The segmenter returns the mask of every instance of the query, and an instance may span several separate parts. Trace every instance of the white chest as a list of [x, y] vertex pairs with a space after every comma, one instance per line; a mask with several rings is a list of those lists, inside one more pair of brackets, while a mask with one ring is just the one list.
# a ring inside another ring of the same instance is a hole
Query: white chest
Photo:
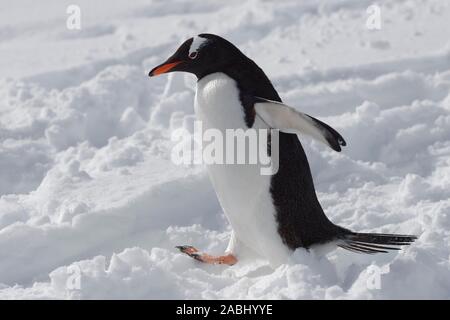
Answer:
[[215, 128], [221, 130], [229, 129], [246, 128], [244, 120], [244, 112], [239, 99], [239, 93], [235, 81], [222, 73], [216, 73], [207, 76], [200, 80], [197, 85], [195, 104], [195, 109], [197, 116], [203, 123], [206, 128]]
[[[277, 224], [275, 218], [275, 209], [273, 205], [270, 191], [271, 176], [260, 175], [260, 165], [240, 164], [224, 164], [220, 165], [208, 165], [207, 169], [223, 210], [231, 224], [236, 238], [247, 247], [260, 254], [272, 260], [280, 258], [284, 260], [287, 250], [283, 244], [277, 230]], [[234, 80], [222, 73], [215, 73], [205, 77], [198, 82], [195, 103], [195, 110], [198, 118], [202, 123], [203, 130], [212, 129], [217, 129], [225, 134], [225, 129], [247, 129], [244, 111], [239, 99], [239, 92]], [[264, 127], [262, 123], [255, 122], [254, 128]]]

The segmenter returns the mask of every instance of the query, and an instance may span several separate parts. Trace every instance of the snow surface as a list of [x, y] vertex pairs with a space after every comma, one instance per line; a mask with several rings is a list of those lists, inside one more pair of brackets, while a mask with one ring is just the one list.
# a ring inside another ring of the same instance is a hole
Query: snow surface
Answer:
[[[382, 30], [366, 29], [367, 7], [373, 3], [365, 0], [325, 1], [196, 1], [192, 0], [166, 1], [44, 1], [22, 0], [0, 4], [0, 299], [10, 298], [226, 298], [247, 299], [450, 298], [450, 51], [448, 32], [450, 25], [450, 2], [438, 0], [380, 1]], [[190, 75], [176, 74], [148, 79], [148, 70], [165, 60], [186, 38], [204, 32], [218, 33], [237, 45], [266, 71], [286, 103], [323, 120], [339, 130], [349, 144], [340, 154], [308, 139], [302, 139], [311, 165], [320, 201], [328, 216], [336, 223], [358, 231], [418, 234], [418, 242], [400, 252], [371, 256], [358, 255], [339, 249], [321, 259], [303, 250], [297, 250], [289, 263], [272, 270], [265, 261], [247, 259], [232, 267], [202, 265], [178, 252], [173, 246], [188, 243], [211, 253], [222, 253], [231, 234], [204, 169], [200, 166], [179, 167], [170, 162], [171, 131], [182, 126], [192, 128], [195, 79]], [[74, 2], [82, 8], [82, 30], [66, 30], [66, 7]], [[382, 275], [379, 289], [369, 286], [374, 266], [390, 271]], [[74, 270], [80, 274], [79, 287], [73, 284]]]

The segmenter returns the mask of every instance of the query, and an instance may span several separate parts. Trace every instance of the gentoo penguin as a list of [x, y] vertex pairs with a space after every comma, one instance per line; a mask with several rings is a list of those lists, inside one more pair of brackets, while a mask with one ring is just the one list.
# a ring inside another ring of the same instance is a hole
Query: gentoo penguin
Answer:
[[170, 72], [180, 71], [194, 74], [198, 79], [195, 100], [195, 110], [197, 118], [202, 121], [204, 129], [214, 128], [224, 132], [228, 129], [270, 128], [279, 129], [279, 169], [274, 175], [262, 175], [255, 165], [208, 164], [207, 169], [222, 208], [232, 227], [231, 239], [224, 255], [214, 256], [204, 253], [189, 245], [177, 246], [182, 252], [204, 263], [234, 265], [242, 252], [249, 250], [265, 258], [273, 265], [278, 265], [286, 261], [290, 253], [297, 248], [307, 249], [322, 245], [340, 247], [354, 252], [371, 254], [393, 250], [399, 250], [399, 246], [409, 244], [417, 238], [411, 235], [403, 235], [354, 232], [334, 224], [326, 217], [317, 198], [308, 161], [297, 135], [307, 134], [339, 152], [346, 143], [341, 135], [327, 124], [284, 104], [270, 81], [261, 68], [227, 40], [212, 34], [201, 34], [185, 41], [171, 57], [149, 72], [150, 77]]

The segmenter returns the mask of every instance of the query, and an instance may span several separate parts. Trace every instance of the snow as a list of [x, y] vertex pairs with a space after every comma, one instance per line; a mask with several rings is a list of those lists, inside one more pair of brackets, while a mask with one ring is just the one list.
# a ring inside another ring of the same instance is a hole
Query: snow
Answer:
[[[450, 298], [450, 44], [445, 31], [449, 29], [450, 3], [438, 0], [377, 1], [381, 8], [381, 30], [366, 29], [367, 9], [373, 1], [230, 1], [226, 3], [190, 0], [164, 1], [76, 1], [81, 8], [82, 30], [66, 29], [66, 9], [73, 1], [20, 1], [0, 3], [0, 247], [0, 299], [60, 298], [79, 299], [107, 298], [306, 299], [347, 299]], [[211, 253], [223, 253], [231, 232], [203, 166], [177, 166], [170, 161], [172, 130], [183, 127], [192, 132], [195, 79], [191, 75], [175, 74], [147, 78], [148, 71], [171, 55], [184, 40], [203, 32], [216, 33], [232, 41], [264, 69], [287, 104], [333, 125], [349, 143], [339, 154], [308, 138], [302, 140], [310, 162], [320, 202], [328, 216], [337, 224], [359, 231], [410, 234], [419, 235], [417, 242], [401, 251], [382, 255], [364, 256], [338, 249], [323, 257], [298, 249], [287, 263], [273, 270], [266, 261], [248, 256], [232, 267], [202, 265], [178, 252], [173, 246], [189, 244]], [[379, 288], [370, 287], [374, 270], [383, 270]]]

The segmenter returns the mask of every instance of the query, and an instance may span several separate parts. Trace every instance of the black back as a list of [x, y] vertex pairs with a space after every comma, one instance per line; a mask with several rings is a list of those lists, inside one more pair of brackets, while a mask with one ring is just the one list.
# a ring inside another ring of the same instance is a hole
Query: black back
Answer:
[[[306, 155], [298, 138], [295, 134], [290, 134], [279, 132], [279, 171], [272, 176], [270, 190], [275, 207], [279, 233], [285, 244], [292, 249], [303, 247], [307, 248], [316, 243], [325, 243], [350, 232], [345, 229], [335, 225], [326, 217], [317, 199], [310, 169]], [[255, 107], [256, 97], [282, 102], [280, 97], [270, 81], [262, 70], [250, 59], [231, 43], [221, 37], [211, 34], [201, 34], [200, 37], [207, 38], [209, 42], [198, 52], [198, 56], [192, 62], [187, 58], [192, 39], [187, 40], [168, 61], [181, 60], [186, 61], [173, 69], [177, 71], [187, 71], [195, 74], [199, 80], [212, 73], [223, 72], [236, 81], [240, 94], [240, 99], [244, 109], [246, 123], [249, 128], [253, 126], [255, 118]]]
[[[314, 244], [325, 243], [335, 239], [342, 240], [338, 245], [348, 250], [365, 253], [386, 252], [385, 250], [399, 250], [395, 247], [413, 242], [417, 237], [404, 235], [355, 233], [333, 224], [325, 215], [317, 199], [309, 165], [304, 151], [301, 144], [296, 135], [279, 132], [279, 170], [271, 179], [270, 191], [276, 210], [276, 217], [278, 224], [278, 231], [285, 244], [292, 249], [300, 247], [308, 248]], [[211, 34], [201, 34], [200, 37], [209, 40], [196, 42], [193, 48], [194, 41], [204, 40], [191, 38], [185, 41], [172, 56], [163, 63], [150, 71], [149, 76], [170, 72], [179, 71], [189, 72], [195, 74], [199, 80], [212, 73], [220, 72], [226, 74], [236, 81], [240, 94], [240, 98], [244, 111], [246, 124], [249, 128], [253, 127], [256, 115], [255, 110], [255, 103], [263, 99], [281, 102], [281, 99], [268, 78], [260, 68], [231, 43], [221, 37]], [[346, 145], [343, 139], [334, 129], [328, 128], [336, 140], [335, 150], [340, 152], [340, 145]], [[270, 152], [271, 145], [270, 138], [267, 147]], [[322, 126], [329, 127], [316, 119]]]
[[[279, 233], [286, 245], [292, 249], [303, 247], [307, 248], [314, 244], [327, 242], [349, 232], [345, 229], [334, 225], [325, 215], [317, 199], [309, 164], [305, 153], [297, 135], [279, 132], [279, 171], [272, 176], [270, 190], [276, 210]], [[234, 58], [232, 63], [222, 66], [220, 71], [226, 74], [237, 82], [240, 92], [241, 101], [244, 107], [247, 126], [252, 127], [255, 118], [254, 97], [259, 97], [276, 101], [283, 102], [270, 81], [261, 68], [243, 54], [236, 48], [240, 53], [239, 57]]]

